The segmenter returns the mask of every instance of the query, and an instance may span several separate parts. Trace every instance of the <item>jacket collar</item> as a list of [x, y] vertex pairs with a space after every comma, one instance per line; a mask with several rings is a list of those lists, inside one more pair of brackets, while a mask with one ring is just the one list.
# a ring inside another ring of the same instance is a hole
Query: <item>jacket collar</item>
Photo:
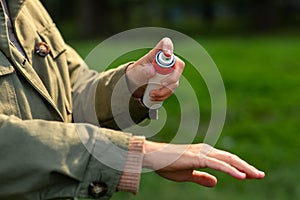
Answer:
[[9, 46], [8, 36], [6, 23], [4, 7], [2, 0], [0, 0], [0, 32], [0, 49], [4, 54], [9, 55], [10, 55]]
[[23, 6], [26, 1], [27, 0], [6, 0], [7, 4], [8, 4], [8, 8], [10, 13], [10, 18], [11, 16], [12, 23], [14, 23], [22, 6]]
[[[3, 5], [3, 0], [0, 0], [0, 50], [9, 57], [11, 56], [8, 33], [6, 24], [5, 13]], [[12, 23], [15, 21], [20, 9], [24, 4], [25, 0], [6, 0], [6, 1], [11, 19]]]

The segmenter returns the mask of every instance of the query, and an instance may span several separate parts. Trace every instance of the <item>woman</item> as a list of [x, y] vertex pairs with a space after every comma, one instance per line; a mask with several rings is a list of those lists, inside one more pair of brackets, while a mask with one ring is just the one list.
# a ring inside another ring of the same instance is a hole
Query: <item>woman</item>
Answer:
[[[133, 115], [132, 120], [137, 123], [148, 117], [150, 111], [141, 104], [139, 100], [144, 94], [144, 87], [139, 87], [155, 74], [153, 68], [147, 64], [152, 62], [156, 53], [162, 49], [166, 55], [172, 53], [173, 49], [172, 41], [167, 38], [162, 39], [153, 50], [134, 63], [129, 63], [104, 73], [97, 73], [88, 69], [82, 60], [72, 48], [65, 44], [59, 32], [39, 0], [9, 1], [2, 0], [0, 10], [0, 151], [2, 161], [0, 167], [0, 199], [45, 199], [81, 197], [110, 198], [117, 190], [128, 191], [134, 193], [138, 192], [141, 168], [145, 167], [155, 170], [161, 177], [180, 182], [187, 181], [210, 187], [214, 186], [217, 182], [216, 177], [194, 169], [207, 167], [225, 172], [238, 179], [253, 178], [263, 178], [264, 174], [234, 155], [211, 147], [205, 144], [185, 145], [170, 145], [148, 141], [143, 137], [139, 137], [119, 131], [112, 113], [110, 99], [115, 86], [118, 81], [123, 81], [123, 92], [119, 94], [118, 98], [121, 103], [127, 94], [131, 96], [129, 110]], [[178, 86], [178, 81], [184, 68], [184, 62], [177, 58], [176, 71], [164, 80], [165, 84], [162, 88], [150, 92], [153, 100], [166, 100]], [[86, 115], [85, 108], [95, 110], [95, 118]], [[128, 111], [127, 107], [120, 107], [120, 116]], [[75, 111], [77, 116], [76, 124], [73, 119]], [[106, 166], [104, 160], [109, 161], [110, 165]], [[127, 126], [133, 125], [128, 122]]]

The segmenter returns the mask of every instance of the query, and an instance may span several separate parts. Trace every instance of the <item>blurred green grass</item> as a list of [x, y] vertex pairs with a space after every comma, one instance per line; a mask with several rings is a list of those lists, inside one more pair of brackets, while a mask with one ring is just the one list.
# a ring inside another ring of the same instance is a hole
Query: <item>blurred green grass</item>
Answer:
[[[195, 199], [250, 200], [254, 199], [259, 200], [272, 199], [276, 200], [295, 199], [300, 199], [300, 186], [298, 182], [300, 175], [298, 171], [300, 166], [299, 153], [300, 140], [298, 134], [300, 126], [300, 66], [299, 62], [300, 46], [300, 37], [292, 35], [271, 35], [240, 37], [218, 37], [212, 38], [206, 37], [197, 39], [211, 56], [218, 67], [223, 79], [226, 88], [227, 100], [227, 113], [226, 122], [222, 134], [215, 147], [233, 152], [266, 172], [265, 180], [254, 180], [238, 181], [224, 174], [210, 170], [205, 170], [217, 176], [219, 180], [217, 186], [211, 190], [191, 183], [175, 183], [162, 179], [154, 173], [146, 173], [142, 175], [140, 191], [137, 196], [122, 192], [116, 193], [112, 200], [125, 199], [148, 200], [157, 199]], [[201, 102], [201, 121], [199, 135], [194, 141], [199, 143], [203, 139], [200, 133], [206, 130], [210, 115], [210, 100], [203, 81], [194, 77], [195, 81], [193, 86], [195, 91], [200, 91], [198, 97]], [[101, 41], [71, 41], [71, 43], [84, 58], [91, 49]], [[170, 140], [176, 128], [172, 126], [172, 122], [163, 131], [152, 139], [166, 141]], [[138, 52], [132, 58], [127, 55], [112, 65], [116, 65], [121, 62], [138, 58], [143, 52]], [[193, 72], [187, 71], [191, 68], [187, 67], [184, 74], [186, 78], [193, 77]], [[174, 97], [165, 103], [167, 107], [177, 103]], [[168, 115], [169, 120], [176, 121], [176, 108], [173, 114], [174, 119]]]

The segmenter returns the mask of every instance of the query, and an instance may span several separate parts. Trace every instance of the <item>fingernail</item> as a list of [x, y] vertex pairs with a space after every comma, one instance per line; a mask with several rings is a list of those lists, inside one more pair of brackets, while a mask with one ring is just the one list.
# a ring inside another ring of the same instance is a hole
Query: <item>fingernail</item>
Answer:
[[163, 87], [164, 86], [167, 86], [169, 84], [166, 82], [162, 82]]
[[263, 178], [265, 175], [265, 173], [259, 170], [256, 170], [255, 174], [256, 176], [256, 178]]
[[244, 179], [248, 176], [244, 173], [241, 172], [236, 175], [240, 178], [238, 179]]
[[151, 93], [150, 96], [151, 97], [155, 97], [155, 94]]
[[261, 171], [259, 171], [259, 174], [262, 179], [265, 175], [265, 173]]

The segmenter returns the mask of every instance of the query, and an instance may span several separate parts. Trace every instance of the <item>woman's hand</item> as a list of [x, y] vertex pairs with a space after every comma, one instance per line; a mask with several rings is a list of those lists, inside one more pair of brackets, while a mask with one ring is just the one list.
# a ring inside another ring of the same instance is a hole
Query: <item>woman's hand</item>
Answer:
[[[137, 61], [132, 64], [128, 66], [126, 73], [128, 81], [128, 86], [134, 97], [140, 98], [144, 95], [145, 89], [149, 79], [155, 75], [155, 71], [152, 65], [152, 63], [155, 58], [155, 56], [159, 51], [163, 51], [167, 55], [173, 55], [173, 45], [172, 41], [168, 38], [163, 38], [155, 47], [144, 56]], [[184, 69], [185, 64], [180, 58], [176, 57], [175, 70], [166, 78], [162, 82], [162, 87], [158, 89], [150, 91], [150, 94], [145, 94], [150, 96], [152, 101], [163, 101], [172, 95], [173, 91], [179, 86], [179, 80]]]
[[145, 152], [143, 164], [144, 166], [154, 170], [161, 176], [167, 179], [179, 182], [193, 182], [204, 186], [211, 187], [215, 186], [217, 182], [216, 177], [204, 172], [197, 171], [196, 169], [203, 168], [209, 168], [223, 172], [228, 174], [235, 178], [242, 180], [247, 178], [252, 179], [252, 178], [261, 179], [265, 176], [264, 172], [260, 171], [235, 155], [228, 152], [216, 149], [206, 144], [179, 145], [173, 144], [165, 144], [146, 141], [145, 144]]

